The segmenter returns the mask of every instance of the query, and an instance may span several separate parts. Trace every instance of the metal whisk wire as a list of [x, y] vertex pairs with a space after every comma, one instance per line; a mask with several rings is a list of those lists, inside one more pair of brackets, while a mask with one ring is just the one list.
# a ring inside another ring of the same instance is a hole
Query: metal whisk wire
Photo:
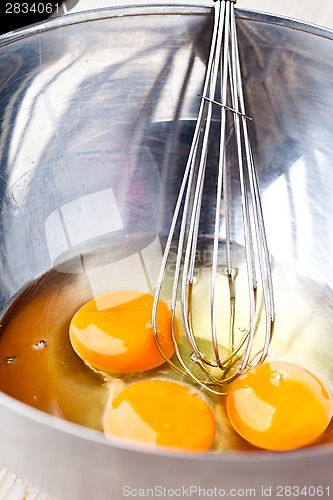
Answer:
[[[152, 313], [152, 322], [157, 345], [168, 363], [179, 372], [214, 393], [221, 394], [221, 386], [229, 383], [247, 369], [263, 362], [267, 355], [273, 331], [275, 315], [271, 267], [257, 177], [247, 125], [250, 118], [246, 115], [239, 58], [234, 6], [235, 0], [214, 0], [214, 25], [204, 84], [193, 139], [167, 239], [156, 289]], [[207, 357], [199, 348], [192, 321], [192, 292], [203, 195], [211, 129], [215, 109], [220, 108], [219, 155], [217, 169], [215, 225], [211, 266], [210, 307], [211, 336], [213, 356]], [[227, 147], [232, 135], [235, 141], [238, 170], [245, 253], [249, 307], [249, 322], [242, 339], [236, 342], [234, 333], [235, 299], [235, 282], [232, 265], [229, 172]], [[175, 362], [166, 356], [160, 341], [156, 319], [158, 304], [176, 229], [180, 224], [171, 297], [172, 335], [175, 351]], [[223, 207], [224, 212], [226, 263], [230, 302], [229, 317], [229, 347], [227, 355], [221, 356], [216, 316], [217, 307], [216, 280], [219, 264], [218, 260], [222, 228], [221, 213]], [[260, 277], [265, 317], [265, 334], [262, 348], [253, 354], [253, 343], [256, 330], [256, 317], [258, 313], [258, 268]], [[184, 359], [178, 344], [176, 311], [179, 300], [183, 327], [192, 353], [190, 362]], [[192, 368], [193, 362], [202, 371], [200, 376]], [[232, 114], [231, 126], [227, 126], [227, 112]], [[211, 372], [217, 368], [222, 375], [217, 376]], [[244, 356], [239, 360], [241, 351]]]

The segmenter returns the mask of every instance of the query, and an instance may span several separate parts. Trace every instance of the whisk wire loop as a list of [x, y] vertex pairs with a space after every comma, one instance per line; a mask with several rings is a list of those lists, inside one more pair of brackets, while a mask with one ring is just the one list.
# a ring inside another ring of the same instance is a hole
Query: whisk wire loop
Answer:
[[[262, 362], [267, 355], [273, 329], [275, 315], [271, 267], [258, 182], [247, 124], [252, 119], [246, 115], [239, 56], [234, 6], [235, 0], [218, 0], [214, 6], [214, 24], [210, 50], [195, 129], [168, 235], [156, 288], [152, 312], [152, 322], [157, 346], [168, 363], [179, 372], [215, 394], [222, 394], [223, 386], [231, 382], [249, 367]], [[193, 323], [193, 290], [197, 251], [208, 160], [209, 155], [212, 124], [217, 120], [215, 110], [219, 108], [219, 155], [216, 174], [215, 224], [211, 265], [210, 304], [211, 354], [203, 354]], [[230, 160], [226, 152], [234, 141], [239, 182], [249, 307], [249, 321], [240, 340], [235, 338], [235, 321], [236, 299], [235, 272], [232, 262], [232, 222], [231, 217]], [[158, 303], [167, 272], [167, 264], [171, 253], [172, 243], [176, 240], [177, 246], [171, 293], [172, 337], [175, 350], [175, 359], [170, 359], [165, 354], [160, 341], [156, 318]], [[218, 326], [217, 312], [221, 306], [217, 291], [217, 279], [220, 267], [219, 252], [223, 231], [225, 236], [226, 271], [229, 293], [229, 325], [227, 353], [221, 354], [222, 338]], [[253, 354], [253, 346], [257, 323], [261, 308], [265, 309], [265, 331], [263, 347]], [[179, 336], [186, 337], [191, 355], [184, 354], [179, 342]], [[263, 299], [259, 308], [258, 303], [258, 283], [257, 268], [259, 268], [260, 283]], [[180, 333], [177, 326], [181, 318]], [[231, 120], [226, 116], [229, 112], [232, 116]]]
[[[228, 208], [228, 191], [226, 183], [222, 182], [226, 179], [225, 144], [221, 138], [225, 137], [226, 131], [226, 107], [222, 106], [220, 110], [221, 114], [220, 127], [220, 145], [217, 186], [215, 220], [215, 226], [212, 261], [211, 294], [211, 320], [213, 348], [217, 365], [223, 370], [224, 368], [224, 363], [221, 359], [219, 349], [217, 330], [216, 311], [216, 284], [218, 261], [218, 250], [220, 241], [221, 223], [221, 214], [222, 192], [223, 184], [225, 189], [225, 203]], [[227, 89], [229, 44], [230, 40], [229, 33], [230, 26], [228, 21], [229, 17], [230, 5], [228, 1], [225, 5], [224, 27], [220, 30], [222, 38], [222, 32], [224, 32], [224, 46], [221, 61], [221, 54], [216, 54], [216, 66], [222, 63], [221, 80], [221, 100], [223, 104], [227, 102]], [[227, 267], [228, 276], [231, 276], [231, 268], [230, 247], [227, 251], [228, 258], [227, 261]], [[229, 234], [230, 221], [228, 216], [226, 217], [227, 231]], [[225, 239], [230, 242], [230, 237]], [[227, 208], [226, 214], [230, 214]], [[230, 316], [233, 314], [231, 309]]]
[[[216, 366], [210, 361], [206, 360], [198, 348], [195, 339], [190, 323], [188, 320], [189, 316], [187, 305], [189, 302], [188, 295], [192, 293], [193, 273], [198, 235], [202, 196], [204, 183], [204, 176], [207, 163], [208, 145], [211, 126], [212, 122], [213, 106], [211, 99], [215, 97], [218, 78], [219, 63], [217, 64], [221, 54], [222, 40], [221, 20], [223, 8], [219, 8], [215, 10], [215, 25], [218, 27], [215, 39], [213, 40], [212, 49], [213, 54], [211, 67], [208, 67], [207, 74], [207, 87], [208, 92], [207, 113], [204, 125], [204, 131], [201, 152], [193, 202], [193, 209], [190, 216], [189, 232], [188, 237], [189, 244], [185, 252], [181, 291], [182, 297], [182, 313], [185, 331], [197, 360]], [[184, 212], [183, 222], [186, 223], [186, 213]], [[187, 193], [191, 196], [191, 186]], [[226, 2], [224, 9], [229, 8]]]

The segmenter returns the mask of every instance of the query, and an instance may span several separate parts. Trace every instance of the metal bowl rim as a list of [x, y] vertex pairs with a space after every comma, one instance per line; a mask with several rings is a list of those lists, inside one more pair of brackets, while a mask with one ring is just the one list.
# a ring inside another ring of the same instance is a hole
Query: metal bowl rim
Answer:
[[[207, 15], [212, 9], [208, 6], [198, 2], [193, 4], [172, 4], [164, 3], [159, 5], [155, 4], [143, 4], [127, 6], [114, 6], [106, 8], [93, 9], [80, 12], [69, 13], [63, 16], [58, 16], [33, 24], [22, 29], [19, 29], [0, 35], [0, 48], [21, 39], [45, 32], [51, 30], [67, 26], [104, 19], [131, 16], [154, 15], [160, 14], [162, 9], [163, 15]], [[302, 21], [287, 17], [262, 12], [243, 9], [237, 9], [237, 17], [241, 19], [276, 25], [304, 32], [333, 40], [333, 29]]]

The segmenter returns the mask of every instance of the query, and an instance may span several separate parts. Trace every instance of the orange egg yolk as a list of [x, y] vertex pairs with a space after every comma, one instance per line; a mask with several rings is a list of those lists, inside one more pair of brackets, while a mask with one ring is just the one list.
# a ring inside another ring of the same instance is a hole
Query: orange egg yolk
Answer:
[[165, 380], [152, 379], [142, 381], [129, 385], [115, 396], [110, 398], [103, 417], [103, 429], [107, 437], [119, 437], [148, 443], [154, 447], [159, 446], [176, 448], [189, 451], [205, 451], [210, 448], [214, 440], [216, 427], [213, 413], [209, 405], [192, 389], [181, 384]]
[[[70, 339], [73, 349], [86, 363], [95, 368], [102, 371], [117, 373], [125, 373], [138, 372], [152, 369], [166, 362], [156, 344], [151, 321], [154, 296], [134, 291], [120, 291], [102, 295], [91, 300], [78, 310], [72, 319], [69, 330]], [[171, 313], [167, 305], [161, 299], [158, 303], [156, 324], [159, 332], [158, 337], [162, 348], [167, 357], [171, 356], [174, 351], [171, 330]]]
[[333, 411], [333, 403], [332, 398], [322, 382], [314, 375], [307, 370], [287, 362], [277, 361], [263, 363], [264, 364], [241, 375], [233, 384], [227, 398], [227, 410], [230, 421], [236, 430], [241, 436], [254, 445], [265, 449], [279, 451], [295, 449], [315, 442], [326, 429], [332, 417]]

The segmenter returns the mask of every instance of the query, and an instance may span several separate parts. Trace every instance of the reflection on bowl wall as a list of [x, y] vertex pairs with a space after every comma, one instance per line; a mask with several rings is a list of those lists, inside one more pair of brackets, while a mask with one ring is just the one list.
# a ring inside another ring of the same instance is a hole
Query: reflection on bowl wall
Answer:
[[[58, 273], [84, 275], [93, 295], [123, 288], [153, 292], [164, 244], [191, 140], [207, 58], [213, 17], [210, 9], [199, 5], [190, 7], [179, 5], [111, 9], [70, 15], [0, 38], [1, 195], [1, 308], [5, 311], [21, 290], [52, 268]], [[288, 356], [321, 370], [328, 381], [333, 375], [331, 356], [333, 345], [330, 297], [333, 284], [332, 245], [332, 193], [333, 123], [331, 86], [333, 34], [329, 31], [262, 14], [238, 11], [237, 18], [247, 112], [253, 119], [250, 132], [259, 177], [268, 236], [277, 282], [277, 312], [282, 316], [289, 314], [288, 297], [295, 294], [299, 304], [284, 333], [271, 346], [278, 355], [288, 349]], [[332, 435], [324, 446], [283, 454], [232, 452], [198, 458], [145, 451], [107, 442], [100, 433], [40, 412], [1, 394], [0, 412], [2, 423], [0, 460], [30, 480], [63, 499], [122, 497], [122, 488], [131, 483], [135, 489], [164, 485], [174, 488], [192, 485], [226, 488], [260, 488], [279, 484], [328, 485], [333, 460]], [[215, 187], [208, 185], [204, 208], [207, 235], [212, 229], [210, 194]], [[233, 240], [242, 245], [241, 220], [233, 229]], [[320, 342], [311, 320], [320, 315]], [[143, 478], [142, 469], [149, 470], [151, 479]], [[276, 318], [283, 325], [289, 321]]]

